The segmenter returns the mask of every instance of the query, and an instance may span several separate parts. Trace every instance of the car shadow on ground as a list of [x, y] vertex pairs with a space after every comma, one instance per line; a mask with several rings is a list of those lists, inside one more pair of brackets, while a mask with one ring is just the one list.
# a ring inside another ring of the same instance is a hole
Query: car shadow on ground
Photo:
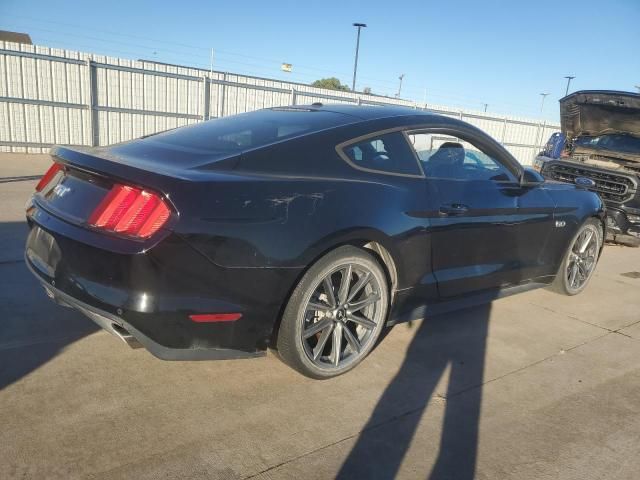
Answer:
[[[485, 356], [491, 304], [435, 316], [422, 321], [409, 346], [402, 365], [381, 396], [368, 421], [337, 475], [337, 479], [374, 478], [388, 479], [396, 477], [405, 456], [409, 450], [423, 414], [432, 402], [444, 405], [444, 418], [441, 431], [437, 458], [431, 469], [423, 474], [415, 474], [414, 478], [447, 479], [465, 480], [474, 478], [475, 472]], [[445, 391], [436, 388], [444, 375], [448, 375]], [[396, 328], [407, 328], [400, 324]]]
[[27, 269], [22, 256], [27, 230], [25, 222], [1, 222], [0, 228], [0, 390], [14, 383], [54, 358], [70, 344], [98, 330], [97, 326], [74, 310], [57, 306], [49, 300], [40, 284]]

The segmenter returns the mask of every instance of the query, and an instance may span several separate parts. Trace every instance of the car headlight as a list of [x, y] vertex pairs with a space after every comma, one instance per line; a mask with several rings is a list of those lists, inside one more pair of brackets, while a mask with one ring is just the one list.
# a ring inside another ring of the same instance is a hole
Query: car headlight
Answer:
[[535, 158], [532, 165], [533, 169], [539, 172], [543, 171], [542, 170], [542, 168], [545, 162], [541, 159], [539, 158]]

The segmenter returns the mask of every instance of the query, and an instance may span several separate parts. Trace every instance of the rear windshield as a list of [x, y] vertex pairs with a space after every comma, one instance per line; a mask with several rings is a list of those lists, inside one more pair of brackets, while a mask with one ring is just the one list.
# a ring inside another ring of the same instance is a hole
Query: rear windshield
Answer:
[[144, 142], [166, 145], [174, 149], [205, 154], [221, 158], [289, 138], [353, 122], [357, 119], [348, 115], [325, 111], [281, 108], [283, 109], [268, 109], [211, 120], [190, 126], [164, 132], [145, 138]]
[[636, 154], [640, 154], [640, 137], [636, 137], [631, 135], [617, 134], [606, 134], [608, 135], [594, 136], [582, 136], [577, 138], [574, 142], [574, 146], [592, 148], [604, 149], [612, 151]]

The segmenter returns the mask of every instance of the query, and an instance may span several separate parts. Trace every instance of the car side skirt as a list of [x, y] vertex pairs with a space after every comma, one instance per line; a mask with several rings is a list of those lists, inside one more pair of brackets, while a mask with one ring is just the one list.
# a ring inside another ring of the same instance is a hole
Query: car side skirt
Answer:
[[554, 275], [547, 276], [538, 278], [534, 281], [487, 291], [465, 296], [423, 305], [408, 310], [404, 310], [392, 314], [387, 322], [387, 326], [390, 326], [401, 323], [423, 319], [430, 316], [438, 315], [478, 306], [490, 303], [495, 300], [528, 291], [546, 287], [552, 282], [555, 277]]

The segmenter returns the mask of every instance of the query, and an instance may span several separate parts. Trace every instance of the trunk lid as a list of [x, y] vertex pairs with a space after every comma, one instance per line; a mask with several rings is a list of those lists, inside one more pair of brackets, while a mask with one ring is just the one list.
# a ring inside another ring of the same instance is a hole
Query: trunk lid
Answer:
[[167, 172], [160, 173], [149, 168], [141, 168], [118, 161], [105, 155], [106, 149], [82, 149], [62, 147], [54, 147], [51, 152], [52, 160], [64, 166], [40, 191], [34, 194], [34, 200], [38, 205], [57, 217], [75, 225], [86, 225], [90, 217], [115, 184], [120, 183], [144, 188], [164, 196], [168, 194], [170, 179]]
[[[72, 167], [67, 164], [64, 169], [59, 170], [52, 179], [46, 184], [42, 190], [35, 193], [34, 198], [38, 205], [50, 213], [72, 224], [81, 225], [86, 223], [92, 213], [106, 195], [111, 187], [112, 182], [103, 179], [99, 176], [90, 174]], [[56, 157], [54, 160], [59, 161]]]
[[[139, 140], [109, 147], [85, 148], [54, 147], [51, 151], [52, 160], [65, 166], [64, 170], [58, 172], [42, 191], [36, 193], [34, 198], [41, 207], [58, 217], [75, 224], [85, 224], [92, 213], [115, 184], [131, 185], [153, 192], [165, 198], [170, 205], [177, 211], [175, 194], [186, 189], [179, 188], [183, 182], [189, 181], [202, 182], [235, 180], [237, 176], [210, 169], [208, 162], [199, 155], [191, 156], [185, 153], [180, 162], [171, 161], [172, 153], [165, 149], [139, 148]], [[224, 161], [216, 162], [216, 169], [227, 167]], [[231, 163], [235, 163], [235, 158], [230, 158]]]

